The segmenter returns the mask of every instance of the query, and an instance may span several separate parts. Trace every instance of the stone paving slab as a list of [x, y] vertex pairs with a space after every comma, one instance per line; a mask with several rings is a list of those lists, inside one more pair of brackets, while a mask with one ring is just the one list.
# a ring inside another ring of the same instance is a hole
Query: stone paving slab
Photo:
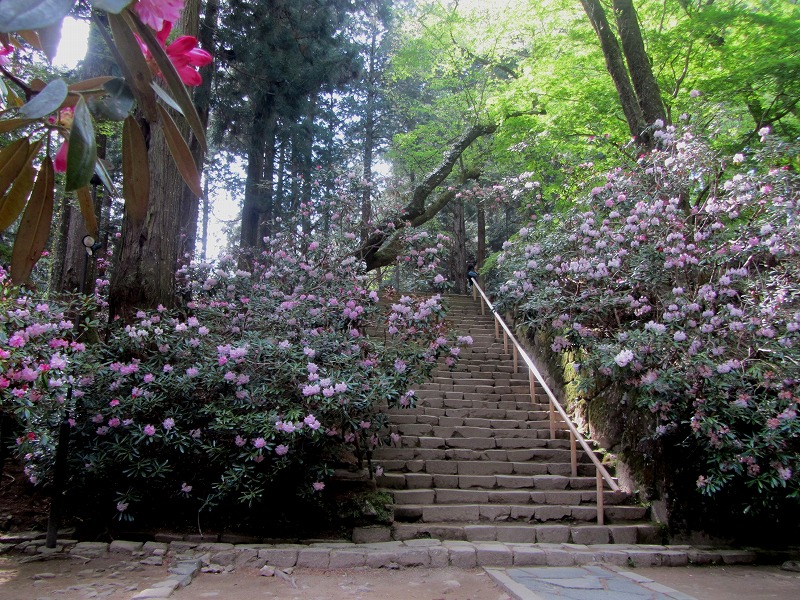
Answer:
[[697, 600], [697, 599], [637, 574], [600, 565], [549, 567], [517, 567], [505, 569], [486, 568], [486, 572], [518, 600]]

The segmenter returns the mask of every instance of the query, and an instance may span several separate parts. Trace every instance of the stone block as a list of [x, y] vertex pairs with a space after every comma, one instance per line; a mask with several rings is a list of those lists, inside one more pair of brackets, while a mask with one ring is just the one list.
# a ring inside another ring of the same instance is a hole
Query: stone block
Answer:
[[578, 544], [607, 544], [610, 540], [609, 528], [604, 526], [583, 526], [581, 527], [575, 527], [571, 528], [572, 542]]
[[536, 528], [536, 539], [537, 543], [566, 543], [569, 541], [570, 533], [570, 529], [568, 526], [560, 525], [538, 525]]
[[622, 525], [616, 526], [612, 525], [608, 527], [613, 543], [620, 544], [637, 544], [637, 527], [626, 526]]
[[89, 558], [94, 558], [103, 556], [108, 553], [109, 543], [103, 542], [78, 542], [70, 551], [70, 556], [83, 556]]
[[490, 525], [468, 525], [463, 528], [467, 540], [471, 542], [486, 541], [496, 541], [496, 526]]
[[267, 560], [258, 558], [258, 549], [254, 548], [242, 548], [237, 545], [235, 552], [236, 556], [234, 562], [235, 567], [249, 566], [259, 568], [265, 565]]
[[397, 563], [395, 561], [397, 555], [396, 551], [377, 550], [379, 551], [371, 551], [366, 554], [366, 566], [370, 568], [383, 568], [392, 565], [396, 567]]
[[429, 561], [429, 566], [433, 568], [443, 568], [449, 566], [449, 550], [443, 546], [428, 547]]
[[476, 556], [478, 565], [484, 567], [491, 566], [498, 567], [513, 566], [513, 555], [509, 546], [499, 543], [479, 543], [476, 544]]
[[570, 507], [560, 506], [540, 506], [535, 509], [535, 519], [539, 521], [556, 521], [564, 519], [571, 516], [571, 511]]
[[480, 505], [480, 519], [483, 521], [509, 521], [511, 510], [511, 506], [505, 505]]
[[513, 544], [509, 546], [512, 548], [513, 562], [514, 566], [542, 566], [547, 565], [547, 557], [544, 550], [526, 545], [515, 545]]
[[230, 551], [234, 549], [234, 544], [229, 543], [207, 542], [197, 544], [195, 549], [200, 552], [217, 552]]
[[144, 543], [142, 550], [147, 554], [161, 556], [165, 555], [169, 549], [169, 544], [164, 542], [149, 541]]
[[157, 588], [148, 588], [141, 591], [131, 598], [134, 600], [146, 600], [164, 598], [168, 598], [173, 593], [173, 589], [167, 587], [163, 588]]
[[449, 553], [449, 561], [451, 566], [461, 568], [473, 568], [477, 566], [477, 558], [476, 549], [472, 546], [454, 546], [447, 544], [446, 546]]
[[365, 527], [354, 527], [352, 534], [352, 541], [357, 544], [370, 543], [387, 542], [391, 541], [391, 531], [390, 527], [382, 526], [367, 526]]
[[423, 522], [430, 522], [457, 521], [468, 522], [474, 522], [479, 520], [480, 510], [478, 505], [433, 505], [423, 507]]
[[115, 540], [110, 543], [108, 550], [111, 553], [132, 554], [141, 550], [144, 544], [143, 542], [119, 540]]
[[534, 526], [528, 526], [520, 525], [518, 526], [505, 526], [497, 528], [497, 541], [509, 543], [535, 543], [536, 534]]
[[330, 556], [331, 550], [328, 548], [323, 548], [315, 547], [313, 548], [303, 548], [298, 551], [296, 566], [299, 567], [328, 569], [330, 565]]
[[575, 559], [573, 553], [566, 550], [550, 548], [544, 550], [546, 557], [548, 566], [571, 566], [575, 564]]
[[347, 550], [331, 550], [330, 555], [329, 568], [333, 569], [340, 568], [354, 568], [366, 566], [366, 553], [362, 550], [357, 550], [349, 549]]
[[533, 475], [534, 486], [540, 490], [562, 490], [566, 489], [570, 482], [570, 478], [558, 475]]
[[431, 487], [433, 483], [433, 475], [425, 473], [407, 473], [405, 476], [405, 487], [408, 489], [427, 489]]
[[426, 547], [412, 548], [414, 547], [407, 547], [398, 550], [396, 554], [396, 562], [403, 567], [429, 566], [430, 560], [429, 549]]
[[268, 549], [262, 549], [258, 551], [258, 558], [266, 560], [266, 564], [281, 568], [295, 567], [298, 555], [298, 547], [276, 547]]

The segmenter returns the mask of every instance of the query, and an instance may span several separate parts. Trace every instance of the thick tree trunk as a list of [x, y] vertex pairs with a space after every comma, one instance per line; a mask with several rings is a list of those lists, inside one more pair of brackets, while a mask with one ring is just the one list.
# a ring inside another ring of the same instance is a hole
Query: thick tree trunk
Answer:
[[658, 119], [665, 120], [666, 116], [659, 87], [652, 70], [651, 63], [646, 51], [636, 11], [631, 0], [612, 0], [617, 23], [620, 39], [633, 86], [646, 123], [650, 125]]
[[123, 223], [121, 247], [111, 283], [110, 300], [110, 318], [120, 317], [128, 321], [138, 308], [153, 308], [160, 304], [168, 307], [174, 305], [175, 276], [179, 247], [181, 202], [174, 200], [181, 197], [185, 185], [171, 157], [161, 125], [153, 122], [149, 129], [148, 161], [150, 172], [150, 201], [147, 214], [141, 226], [134, 226], [127, 217]]
[[630, 80], [618, 41], [610, 27], [603, 8], [598, 0], [580, 0], [599, 39], [607, 68], [616, 88], [623, 112], [631, 133], [640, 144], [649, 145], [650, 141], [645, 132], [647, 125], [643, 112]]
[[243, 248], [257, 248], [263, 244], [259, 235], [262, 228], [262, 221], [266, 222], [265, 229], [268, 236], [270, 230], [268, 221], [271, 217], [272, 207], [272, 183], [275, 129], [275, 116], [269, 95], [265, 94], [262, 102], [254, 104], [255, 108], [251, 125], [246, 174], [245, 194], [242, 211], [241, 244]]

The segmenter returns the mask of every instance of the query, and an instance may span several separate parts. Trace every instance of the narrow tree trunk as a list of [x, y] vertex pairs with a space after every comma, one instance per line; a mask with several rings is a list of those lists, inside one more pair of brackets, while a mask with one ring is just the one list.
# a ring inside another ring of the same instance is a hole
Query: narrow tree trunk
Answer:
[[610, 27], [603, 8], [598, 0], [580, 0], [599, 39], [608, 71], [615, 85], [622, 109], [632, 135], [641, 143], [649, 146], [649, 141], [643, 133], [648, 126], [630, 80], [618, 41]]
[[666, 116], [659, 87], [653, 72], [645, 47], [636, 11], [631, 0], [612, 0], [620, 38], [634, 89], [646, 123], [650, 125], [658, 119], [665, 120]]
[[466, 253], [466, 235], [463, 199], [460, 198], [452, 203], [453, 217], [454, 244], [453, 253], [453, 276], [455, 279], [455, 291], [460, 294], [466, 293], [467, 274]]
[[365, 118], [363, 164], [363, 175], [365, 182], [362, 192], [361, 205], [361, 243], [365, 241], [369, 234], [372, 211], [371, 195], [372, 189], [372, 169], [375, 131], [375, 105], [376, 95], [374, 82], [377, 41], [377, 35], [373, 26], [370, 44], [367, 86], [366, 113]]
[[[262, 221], [268, 221], [271, 216], [272, 191], [272, 180], [275, 128], [275, 115], [269, 94], [265, 94], [262, 102], [255, 102], [248, 149], [248, 162], [246, 172], [245, 194], [242, 211], [241, 244], [243, 248], [256, 248], [261, 246]], [[269, 236], [269, 223], [264, 228]]]

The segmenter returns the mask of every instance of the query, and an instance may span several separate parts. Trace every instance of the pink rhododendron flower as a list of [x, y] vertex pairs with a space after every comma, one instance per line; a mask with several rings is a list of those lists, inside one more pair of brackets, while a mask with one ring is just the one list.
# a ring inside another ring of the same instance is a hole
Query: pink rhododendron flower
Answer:
[[156, 31], [161, 31], [165, 21], [174, 22], [180, 18], [180, 14], [184, 6], [184, 0], [138, 0], [133, 7], [134, 10], [139, 16], [142, 21]]
[[67, 165], [68, 141], [65, 140], [59, 148], [54, 158], [54, 162], [53, 164], [55, 172], [62, 173], [66, 171]]
[[314, 482], [313, 485], [313, 489], [316, 491], [321, 491], [325, 488], [325, 484], [322, 482]]
[[283, 456], [287, 454], [289, 449], [287, 445], [281, 444], [275, 448], [275, 453], [279, 456]]
[[148, 436], [152, 436], [155, 435], [156, 430], [154, 426], [151, 424], [147, 424], [143, 429], [144, 434]]
[[[167, 46], [166, 41], [171, 31], [172, 23], [164, 20], [163, 26], [155, 36], [165, 48], [166, 53], [184, 84], [188, 86], [198, 86], [203, 82], [197, 68], [210, 64], [213, 59], [210, 53], [197, 47], [198, 39], [192, 36], [180, 36]], [[140, 41], [140, 45], [147, 61], [154, 73], [161, 74], [147, 46]]]

